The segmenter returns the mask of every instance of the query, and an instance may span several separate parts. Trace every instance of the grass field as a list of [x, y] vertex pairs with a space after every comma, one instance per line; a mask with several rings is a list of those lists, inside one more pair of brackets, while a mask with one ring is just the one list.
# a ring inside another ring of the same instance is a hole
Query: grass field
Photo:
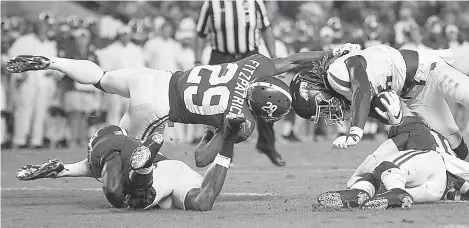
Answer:
[[[343, 188], [353, 170], [379, 143], [366, 140], [350, 150], [330, 151], [331, 142], [291, 144], [279, 142], [277, 147], [287, 161], [287, 166], [282, 168], [274, 167], [267, 158], [255, 151], [253, 142], [240, 144], [235, 148], [234, 168], [230, 169], [225, 185], [211, 212], [199, 212], [168, 210], [139, 211], [128, 209], [111, 209], [102, 192], [100, 183], [93, 179], [75, 178], [22, 182], [15, 178], [16, 169], [28, 163], [40, 163], [49, 158], [56, 157], [61, 158], [63, 162], [72, 162], [84, 158], [86, 154], [85, 149], [77, 150], [37, 150], [1, 151], [1, 227], [117, 227], [267, 227], [271, 228], [280, 227], [457, 227], [469, 227], [469, 203], [445, 202], [417, 205], [409, 209], [395, 209], [383, 211], [339, 210], [324, 209], [317, 205], [316, 198], [319, 193]], [[166, 145], [163, 150], [169, 157], [180, 159], [195, 168], [191, 145]], [[205, 169], [195, 169], [202, 174]]]

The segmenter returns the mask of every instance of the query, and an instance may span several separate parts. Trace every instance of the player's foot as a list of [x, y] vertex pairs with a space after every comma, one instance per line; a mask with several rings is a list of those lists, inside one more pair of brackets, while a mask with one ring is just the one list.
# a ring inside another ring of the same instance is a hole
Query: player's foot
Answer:
[[58, 174], [64, 170], [64, 166], [62, 162], [57, 158], [54, 158], [42, 164], [38, 165], [27, 165], [19, 169], [16, 175], [19, 180], [23, 180], [24, 181], [29, 180], [33, 180], [43, 178], [56, 178]]
[[[132, 169], [135, 170], [141, 169], [143, 168], [147, 168], [151, 166], [155, 158], [158, 154], [160, 149], [156, 149], [150, 150], [147, 146], [143, 145], [138, 147], [133, 151], [133, 152], [130, 158], [130, 164]], [[159, 133], [156, 134], [152, 136], [153, 143], [158, 144], [159, 144], [161, 149], [161, 147], [164, 141], [163, 139], [163, 135]]]
[[346, 190], [326, 192], [319, 195], [317, 199], [319, 204], [326, 207], [345, 208], [356, 208], [363, 204], [363, 203], [371, 198], [369, 194], [363, 190], [355, 189], [348, 189]]
[[286, 162], [276, 150], [271, 150], [259, 148], [257, 148], [259, 152], [264, 154], [270, 159], [272, 163], [280, 167], [282, 167], [286, 165]]
[[397, 189], [392, 189], [381, 194], [379, 194], [367, 201], [360, 207], [363, 209], [383, 209], [400, 207], [401, 208], [406, 208], [410, 207], [413, 203], [413, 199], [411, 195], [404, 190], [403, 189], [399, 189], [395, 188]]
[[24, 55], [20, 55], [13, 58], [6, 63], [6, 69], [12, 73], [19, 73], [27, 71], [38, 70], [43, 70], [47, 68], [50, 64], [50, 60], [47, 58], [42, 56]]

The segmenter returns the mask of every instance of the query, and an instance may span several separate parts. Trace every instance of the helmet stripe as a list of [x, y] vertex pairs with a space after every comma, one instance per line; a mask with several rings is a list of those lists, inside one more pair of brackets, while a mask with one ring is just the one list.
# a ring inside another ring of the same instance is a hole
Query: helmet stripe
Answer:
[[291, 102], [292, 102], [292, 98], [289, 92], [282, 88], [278, 86], [271, 83], [265, 82], [254, 82], [248, 86], [248, 89], [254, 87], [258, 86], [269, 87], [273, 88], [278, 91], [285, 95], [289, 100]]

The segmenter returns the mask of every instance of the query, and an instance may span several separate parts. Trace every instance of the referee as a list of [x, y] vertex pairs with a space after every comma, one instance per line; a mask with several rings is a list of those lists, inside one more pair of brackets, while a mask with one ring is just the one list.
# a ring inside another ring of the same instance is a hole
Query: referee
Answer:
[[[202, 53], [205, 46], [205, 37], [209, 37], [212, 49], [209, 64], [214, 65], [225, 63], [234, 62], [247, 57], [258, 53], [259, 39], [259, 34], [262, 34], [267, 48], [272, 58], [275, 58], [275, 41], [265, 5], [263, 1], [259, 0], [205, 0], [198, 18], [196, 29], [198, 36], [195, 49], [195, 64], [200, 66]], [[275, 148], [275, 136], [273, 128], [273, 123], [267, 123], [258, 117], [257, 122], [257, 127], [259, 134], [256, 148], [262, 153], [268, 156], [275, 165], [280, 166], [285, 166], [285, 162]]]

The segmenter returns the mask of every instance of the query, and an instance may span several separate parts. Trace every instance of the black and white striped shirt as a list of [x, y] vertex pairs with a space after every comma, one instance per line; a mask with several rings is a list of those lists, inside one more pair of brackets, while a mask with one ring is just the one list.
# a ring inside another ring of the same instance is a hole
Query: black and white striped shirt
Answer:
[[196, 29], [197, 32], [200, 37], [210, 36], [212, 49], [223, 53], [236, 54], [243, 54], [248, 52], [257, 50], [259, 43], [259, 30], [262, 30], [270, 26], [270, 21], [268, 17], [266, 7], [263, 1], [259, 0], [206, 0], [203, 5], [200, 13]]

